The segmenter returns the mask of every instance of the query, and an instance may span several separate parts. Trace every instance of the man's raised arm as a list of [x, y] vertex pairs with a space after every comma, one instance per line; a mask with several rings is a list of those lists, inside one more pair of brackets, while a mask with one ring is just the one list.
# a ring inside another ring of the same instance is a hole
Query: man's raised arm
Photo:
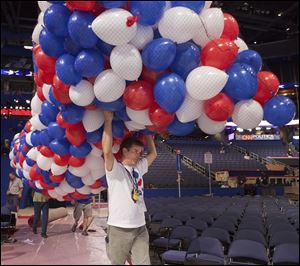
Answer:
[[114, 157], [112, 151], [113, 138], [112, 133], [112, 128], [113, 112], [109, 111], [105, 111], [103, 112], [104, 116], [104, 129], [102, 139], [102, 145], [105, 163], [105, 167], [107, 171], [111, 171], [113, 167], [114, 159]]
[[147, 145], [148, 150], [148, 154], [147, 154], [146, 158], [148, 162], [148, 165], [149, 167], [156, 158], [157, 156], [157, 153], [154, 141], [151, 135], [146, 135], [145, 138]]

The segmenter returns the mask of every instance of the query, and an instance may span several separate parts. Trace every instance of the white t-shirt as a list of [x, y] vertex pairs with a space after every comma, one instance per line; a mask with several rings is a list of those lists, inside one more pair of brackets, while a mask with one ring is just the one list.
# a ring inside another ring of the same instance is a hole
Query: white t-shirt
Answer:
[[[110, 225], [125, 228], [137, 228], [145, 225], [145, 217], [144, 213], [146, 209], [143, 196], [143, 189], [144, 185], [142, 176], [148, 171], [148, 163], [146, 158], [139, 160], [139, 161], [135, 167], [132, 167], [123, 164], [114, 159], [113, 167], [111, 171], [106, 171], [106, 175], [108, 186], [108, 208], [109, 212], [107, 224]], [[138, 174], [137, 182], [140, 195], [138, 201], [134, 202], [132, 198], [132, 194], [133, 186], [131, 178], [130, 179], [129, 174], [130, 173], [132, 177], [132, 175], [133, 168]], [[130, 172], [128, 173], [126, 170], [126, 168]]]
[[17, 178], [13, 179], [15, 180], [10, 180], [8, 189], [7, 193], [10, 194], [15, 195], [19, 195], [20, 191], [23, 187], [23, 184], [21, 179]]

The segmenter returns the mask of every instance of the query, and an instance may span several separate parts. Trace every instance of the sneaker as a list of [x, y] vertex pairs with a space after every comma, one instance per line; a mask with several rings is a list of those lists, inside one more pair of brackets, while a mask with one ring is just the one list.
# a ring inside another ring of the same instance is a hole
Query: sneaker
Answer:
[[46, 234], [42, 234], [40, 235], [44, 238], [48, 238], [48, 235]]
[[83, 232], [82, 230], [82, 235], [87, 236], [90, 234], [86, 233], [88, 232], [84, 230]]
[[73, 231], [71, 232], [75, 232], [77, 227], [77, 226], [76, 222], [75, 225], [74, 223], [71, 230]]
[[33, 229], [33, 233], [36, 234], [37, 234], [37, 229]]
[[83, 225], [82, 223], [79, 227], [80, 230], [83, 230]]

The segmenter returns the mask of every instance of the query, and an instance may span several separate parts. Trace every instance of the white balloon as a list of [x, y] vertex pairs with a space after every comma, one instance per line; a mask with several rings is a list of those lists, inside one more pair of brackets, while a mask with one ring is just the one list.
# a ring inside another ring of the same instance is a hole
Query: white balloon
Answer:
[[35, 146], [34, 148], [32, 148], [28, 151], [27, 156], [28, 158], [35, 161], [37, 160], [37, 155], [38, 157], [39, 152]]
[[203, 112], [203, 101], [197, 100], [196, 100], [193, 98], [188, 94], [187, 94], [184, 101], [176, 113], [176, 115], [179, 121], [183, 123], [186, 123], [194, 120], [200, 117]]
[[96, 169], [92, 171], [91, 170], [91, 175], [94, 180], [95, 181], [100, 178], [104, 176], [105, 174], [105, 169]]
[[142, 59], [140, 53], [136, 47], [135, 49], [135, 46], [131, 44], [127, 44], [125, 45], [121, 45], [114, 47], [110, 55], [110, 64], [114, 72], [121, 77], [126, 80], [133, 81], [138, 79], [141, 74], [143, 65], [142, 63]]
[[81, 177], [87, 175], [90, 171], [88, 167], [84, 164], [82, 166], [78, 167], [69, 166], [68, 169], [70, 173], [76, 176]]
[[126, 82], [124, 78], [122, 78], [115, 73], [111, 68], [100, 73], [97, 77], [94, 84], [94, 90], [95, 96], [99, 101], [106, 102], [111, 102], [116, 100], [120, 98], [123, 94], [126, 87]]
[[90, 168], [91, 172], [92, 170], [97, 169], [104, 169], [104, 161], [102, 157], [98, 157], [93, 155], [93, 154], [90, 153], [86, 158], [86, 159], [85, 163], [89, 170]]
[[86, 106], [92, 103], [95, 97], [95, 96], [92, 83], [86, 80], [82, 80], [75, 86], [71, 86], [69, 90], [69, 96], [72, 102], [77, 105], [80, 106]]
[[35, 96], [32, 98], [31, 103], [31, 113], [33, 116], [37, 114], [40, 114], [41, 110], [41, 106], [43, 102], [40, 99], [37, 95], [36, 93]]
[[34, 130], [41, 130], [47, 128], [47, 126], [46, 126], [40, 121], [39, 116], [40, 115], [35, 114], [37, 115], [35, 115], [29, 120]]
[[50, 197], [56, 199], [56, 198], [60, 198], [62, 196], [58, 194], [55, 189], [52, 190], [48, 190], [48, 193]]
[[103, 12], [93, 21], [92, 25], [92, 29], [97, 36], [102, 40], [107, 43], [111, 45], [122, 45], [126, 44], [131, 41], [134, 37], [137, 30], [137, 26], [135, 22], [132, 26], [127, 26], [127, 21], [128, 17], [134, 16], [129, 12], [123, 9], [117, 8], [113, 8]]
[[40, 14], [38, 16], [38, 24], [42, 25], [43, 27], [44, 25], [44, 12], [40, 12]]
[[41, 185], [39, 181], [34, 181], [34, 183], [37, 188], [42, 190], [43, 189], [44, 189]]
[[68, 184], [69, 183], [65, 180], [63, 180], [60, 184], [59, 186], [63, 191], [67, 193], [71, 193], [75, 192], [75, 188], [74, 188]]
[[101, 187], [100, 188], [94, 189], [91, 190], [91, 193], [96, 194], [98, 194], [102, 191], [106, 189], [107, 188]]
[[119, 152], [120, 148], [120, 145], [118, 144], [114, 144], [112, 148], [112, 152], [115, 154]]
[[126, 107], [126, 111], [128, 115], [129, 118], [133, 121], [142, 125], [153, 125], [149, 117], [149, 109], [142, 110], [136, 111], [138, 110], [134, 110], [128, 107]]
[[162, 37], [170, 39], [175, 42], [179, 43], [183, 43], [189, 41], [194, 37], [198, 30], [200, 26], [200, 21], [199, 17], [195, 12], [188, 8], [182, 7], [174, 7], [167, 10], [159, 22], [158, 26], [159, 32]]
[[14, 135], [13, 140], [17, 139], [19, 137], [20, 133], [18, 133]]
[[66, 172], [68, 168], [67, 164], [66, 166], [62, 166], [58, 165], [54, 162], [52, 162], [51, 167], [51, 171], [53, 174], [54, 175], [60, 175]]
[[128, 130], [131, 131], [136, 131], [140, 130], [145, 129], [145, 126], [134, 121], [125, 121], [124, 123]]
[[193, 37], [193, 41], [197, 44], [201, 46], [203, 48], [209, 41], [220, 38], [222, 34], [224, 27], [224, 16], [222, 11], [218, 8], [210, 8], [202, 11], [199, 17], [200, 21], [200, 25], [196, 33]]
[[16, 166], [14, 162], [13, 161], [12, 159], [10, 162], [10, 166], [13, 168], [17, 167]]
[[68, 194], [68, 192], [65, 192], [59, 185], [57, 188], [56, 186], [54, 190], [60, 197], [64, 196]]
[[218, 94], [223, 88], [225, 86], [228, 79], [228, 75], [225, 72], [213, 67], [207, 66], [202, 66], [197, 68], [196, 68], [190, 72], [186, 80], [186, 85], [187, 91], [190, 95], [192, 97], [197, 100], [206, 100], [211, 98]]
[[26, 134], [25, 138], [26, 144], [30, 145], [31, 147], [32, 145], [31, 138], [32, 132], [30, 132]]
[[37, 157], [37, 163], [38, 167], [45, 171], [46, 171], [50, 170], [52, 162], [53, 162], [53, 159], [45, 156], [40, 153]]
[[205, 113], [204, 113], [197, 119], [197, 123], [200, 129], [207, 134], [214, 135], [223, 131], [226, 125], [226, 122], [228, 121], [214, 121], [207, 117]]
[[26, 179], [31, 180], [30, 176], [29, 171], [23, 170], [23, 174]]
[[94, 178], [90, 175], [92, 174], [90, 174], [84, 177], [82, 177], [82, 182], [87, 186], [94, 184], [95, 182]]
[[9, 152], [9, 159], [12, 160], [14, 158], [13, 149]]
[[92, 149], [90, 153], [92, 155], [96, 156], [97, 157], [101, 157], [103, 153], [102, 150], [101, 150], [94, 145], [92, 144], [91, 143]]
[[38, 5], [41, 11], [44, 12], [53, 4], [47, 1], [38, 1]]
[[256, 127], [259, 125], [263, 118], [263, 109], [261, 105], [256, 101], [252, 99], [248, 100], [246, 100], [240, 101], [236, 104], [232, 115], [233, 122], [239, 127], [243, 129], [251, 129]]
[[210, 8], [211, 5], [213, 1], [205, 1], [205, 6], [204, 4], [203, 10]]
[[142, 50], [149, 42], [153, 40], [154, 35], [153, 28], [150, 26], [145, 26], [138, 24], [137, 27], [137, 32], [133, 39], [132, 39], [130, 43], [135, 46], [138, 50]]
[[80, 188], [76, 189], [79, 193], [86, 195], [90, 194], [91, 192], [91, 188], [85, 185], [86, 186], [84, 186]]
[[39, 44], [39, 39], [40, 33], [43, 29], [43, 27], [40, 23], [36, 25], [33, 31], [32, 36], [32, 40], [35, 44]]
[[104, 123], [104, 118], [103, 113], [99, 108], [92, 110], [86, 110], [83, 117], [82, 122], [84, 127], [87, 132], [92, 132], [100, 128]]
[[42, 88], [42, 91], [44, 96], [48, 102], [52, 103], [49, 96], [49, 92], [51, 88], [51, 86], [52, 85], [48, 84], [45, 83]]
[[29, 172], [32, 167], [31, 167], [27, 164], [26, 160], [24, 160], [22, 165], [24, 170], [24, 171], [28, 171]]
[[234, 42], [239, 48], [238, 53], [243, 52], [241, 51], [247, 50], [249, 49], [247, 45], [243, 40], [238, 37]]

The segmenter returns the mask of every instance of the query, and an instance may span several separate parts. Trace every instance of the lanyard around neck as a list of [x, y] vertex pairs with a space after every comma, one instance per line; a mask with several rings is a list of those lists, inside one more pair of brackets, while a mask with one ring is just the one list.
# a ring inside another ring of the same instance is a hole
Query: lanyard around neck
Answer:
[[[123, 165], [127, 173], [134, 188], [135, 189], [137, 190], [138, 188], [138, 184], [136, 179], [124, 165]], [[133, 170], [134, 172], [134, 167]]]

